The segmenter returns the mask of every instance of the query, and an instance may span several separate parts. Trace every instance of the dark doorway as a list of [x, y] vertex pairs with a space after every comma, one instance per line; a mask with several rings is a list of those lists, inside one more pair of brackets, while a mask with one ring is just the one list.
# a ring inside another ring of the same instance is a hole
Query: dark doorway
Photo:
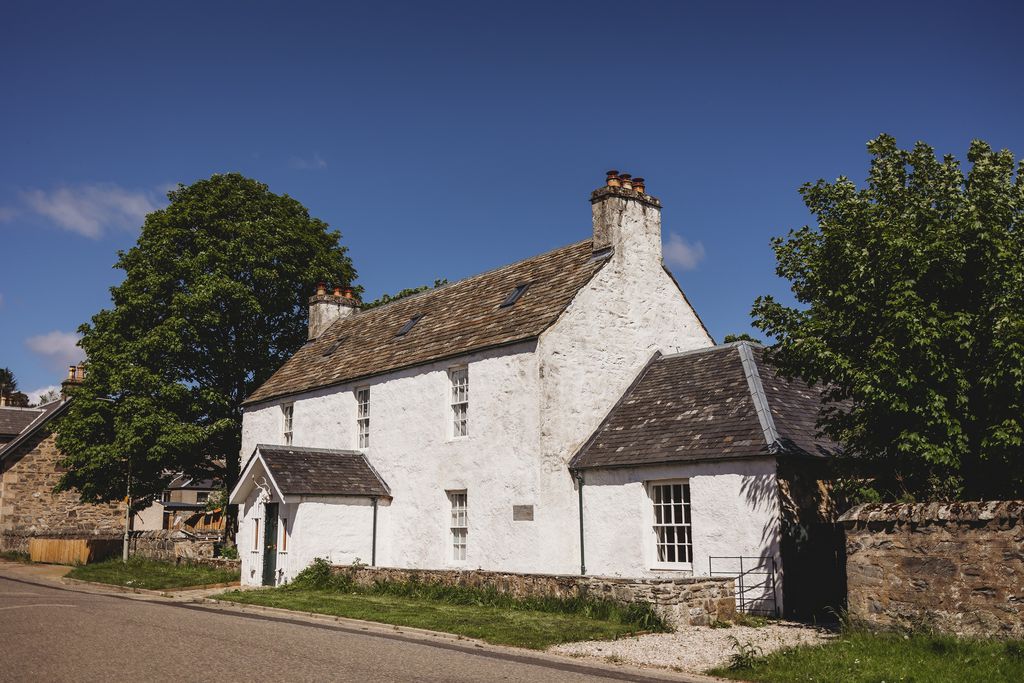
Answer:
[[267, 503], [265, 507], [264, 539], [263, 570], [262, 585], [273, 586], [276, 582], [276, 571], [278, 524], [278, 503]]

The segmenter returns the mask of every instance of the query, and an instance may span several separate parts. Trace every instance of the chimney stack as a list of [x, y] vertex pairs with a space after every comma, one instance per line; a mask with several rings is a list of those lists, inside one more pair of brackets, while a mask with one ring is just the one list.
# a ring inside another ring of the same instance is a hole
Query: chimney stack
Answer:
[[67, 378], [61, 384], [61, 397], [66, 400], [69, 396], [69, 389], [74, 386], [79, 385], [83, 383], [86, 375], [86, 370], [84, 365], [80, 363], [69, 367]]
[[338, 285], [333, 287], [333, 292], [329, 295], [326, 283], [321, 282], [317, 285], [315, 293], [309, 300], [308, 333], [308, 340], [316, 339], [324, 333], [334, 322], [340, 318], [355, 314], [359, 309], [358, 301], [353, 297], [351, 288]]
[[595, 252], [612, 249], [615, 255], [631, 265], [639, 266], [650, 265], [662, 268], [661, 225], [661, 204], [658, 199], [646, 193], [644, 177], [635, 178], [630, 174], [612, 170], [607, 172], [605, 185], [593, 191], [591, 197], [593, 220], [593, 248]]

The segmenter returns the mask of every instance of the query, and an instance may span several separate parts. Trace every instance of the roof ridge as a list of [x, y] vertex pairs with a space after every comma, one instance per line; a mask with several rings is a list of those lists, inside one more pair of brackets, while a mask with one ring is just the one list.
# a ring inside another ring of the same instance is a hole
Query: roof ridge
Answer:
[[762, 348], [762, 345], [750, 342], [746, 340], [739, 340], [741, 341], [730, 342], [676, 352], [669, 354], [664, 354], [662, 358], [667, 359], [687, 356], [701, 353], [705, 353], [725, 350], [736, 347], [742, 344], [752, 344]]
[[780, 436], [775, 424], [774, 419], [752, 350], [752, 346], [750, 342], [744, 340], [735, 343], [740, 358], [744, 373], [755, 409], [769, 452], [776, 452], [780, 447]]
[[[431, 287], [423, 291], [401, 297], [373, 307], [364, 311], [360, 310], [355, 315], [359, 315], [386, 308], [400, 302], [406, 302], [415, 299], [465, 283], [477, 278], [483, 277], [520, 264], [547, 256], [557, 252], [581, 245], [585, 242], [593, 242], [590, 238], [547, 250], [544, 252], [465, 277], [461, 279], [435, 287]], [[328, 330], [340, 321], [354, 319], [347, 316], [333, 322]]]

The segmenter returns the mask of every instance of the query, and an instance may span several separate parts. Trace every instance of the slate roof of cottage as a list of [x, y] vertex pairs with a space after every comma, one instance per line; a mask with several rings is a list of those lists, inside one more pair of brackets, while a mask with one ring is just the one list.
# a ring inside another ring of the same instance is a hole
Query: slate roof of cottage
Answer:
[[816, 425], [821, 391], [796, 380], [786, 381], [764, 358], [763, 348], [745, 341], [678, 354], [654, 357], [572, 461], [572, 469], [633, 466], [700, 460], [711, 460], [786, 454], [822, 457], [837, 454], [840, 446], [817, 432]]
[[[594, 255], [590, 239], [337, 320], [317, 339], [307, 343], [246, 400], [248, 404], [352, 381], [473, 352], [534, 339], [555, 322], [583, 286], [592, 278], [608, 259]], [[512, 306], [500, 306], [517, 286], [530, 285]], [[396, 335], [416, 315], [422, 316], [404, 336]]]
[[279, 489], [283, 495], [328, 495], [373, 496], [390, 496], [390, 489], [361, 452], [340, 450], [285, 446], [258, 445], [257, 449]]
[[21, 433], [26, 427], [42, 413], [40, 409], [20, 408], [4, 406], [0, 408], [0, 436], [14, 436]]
[[[29, 438], [56, 416], [64, 412], [70, 404], [72, 399], [57, 400], [33, 410], [29, 411], [32, 415], [32, 419], [24, 426], [14, 439], [6, 444], [0, 445], [0, 460], [12, 453]], [[7, 408], [0, 408], [0, 410], [12, 410]]]

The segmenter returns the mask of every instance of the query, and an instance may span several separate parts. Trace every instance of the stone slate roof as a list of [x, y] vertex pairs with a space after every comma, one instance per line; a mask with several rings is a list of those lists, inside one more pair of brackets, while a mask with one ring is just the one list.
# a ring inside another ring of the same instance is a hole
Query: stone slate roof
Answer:
[[786, 454], [824, 457], [839, 452], [838, 444], [818, 434], [815, 427], [819, 406], [820, 391], [798, 381], [786, 381], [764, 360], [761, 346], [742, 342], [666, 356], [655, 356], [570, 464], [573, 469], [626, 466]]
[[270, 471], [272, 477], [283, 495], [319, 495], [390, 496], [390, 489], [361, 452], [286, 446], [258, 445], [257, 449]]
[[[64, 412], [70, 404], [72, 399], [54, 401], [39, 408], [28, 411], [23, 410], [19, 411], [31, 414], [32, 418], [22, 429], [15, 438], [6, 444], [0, 445], [0, 460], [12, 453], [23, 443], [55, 417]], [[0, 410], [7, 411], [11, 409], [5, 407]]]
[[0, 436], [15, 436], [19, 434], [34, 420], [43, 412], [37, 409], [19, 408], [5, 406], [0, 408]]
[[[590, 239], [338, 320], [317, 339], [306, 344], [246, 400], [247, 404], [343, 383], [472, 352], [534, 339], [555, 322], [579, 291], [607, 261], [594, 256]], [[511, 292], [521, 284], [530, 284], [521, 298], [509, 307], [500, 307]], [[402, 327], [417, 314], [423, 316], [406, 335], [396, 336]]]

